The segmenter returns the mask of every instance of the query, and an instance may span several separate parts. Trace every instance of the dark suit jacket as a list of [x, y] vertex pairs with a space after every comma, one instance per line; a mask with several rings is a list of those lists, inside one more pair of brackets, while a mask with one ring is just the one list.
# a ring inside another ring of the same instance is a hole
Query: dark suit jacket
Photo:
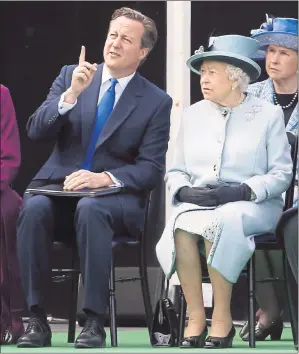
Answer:
[[[172, 100], [166, 93], [144, 78], [136, 73], [127, 86], [121, 96], [101, 133], [99, 142], [94, 155], [92, 171], [97, 172], [107, 171], [111, 173], [124, 184], [124, 193], [119, 198], [124, 210], [125, 224], [135, 224], [141, 222], [145, 196], [148, 192], [156, 186], [164, 172], [166, 151], [168, 146]], [[59, 115], [58, 104], [62, 93], [70, 86], [72, 73], [76, 65], [64, 66], [61, 70], [60, 74], [55, 80], [45, 101], [30, 118], [27, 126], [28, 134], [31, 139], [42, 139], [46, 137], [56, 137], [56, 143], [52, 154], [37, 174], [33, 180], [44, 180], [48, 183], [52, 181], [63, 180], [65, 176], [79, 169], [86, 153], [92, 132], [101, 82], [103, 64], [100, 64], [91, 84], [79, 97], [76, 106], [63, 116]]]

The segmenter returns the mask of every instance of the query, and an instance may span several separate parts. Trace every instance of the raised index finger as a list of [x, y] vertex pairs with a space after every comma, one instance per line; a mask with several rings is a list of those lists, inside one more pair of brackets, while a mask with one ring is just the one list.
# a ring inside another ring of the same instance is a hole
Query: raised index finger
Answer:
[[82, 65], [85, 61], [85, 52], [86, 54], [85, 46], [81, 46], [81, 50], [79, 58], [79, 65]]

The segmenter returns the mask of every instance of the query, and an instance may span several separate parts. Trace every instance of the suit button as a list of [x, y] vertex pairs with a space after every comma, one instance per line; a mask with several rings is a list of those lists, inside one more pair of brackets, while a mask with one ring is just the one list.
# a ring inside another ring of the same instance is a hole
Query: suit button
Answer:
[[214, 171], [216, 171], [216, 165], [214, 165], [213, 168]]

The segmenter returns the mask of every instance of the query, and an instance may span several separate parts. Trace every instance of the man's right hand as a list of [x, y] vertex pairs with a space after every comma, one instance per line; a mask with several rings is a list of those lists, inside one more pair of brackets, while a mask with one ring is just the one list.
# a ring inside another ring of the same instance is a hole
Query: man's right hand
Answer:
[[74, 70], [72, 76], [71, 86], [67, 90], [64, 97], [64, 102], [74, 104], [75, 103], [79, 95], [89, 86], [93, 79], [94, 75], [97, 70], [97, 63], [91, 64], [85, 60], [85, 55], [86, 51], [84, 46], [81, 46], [81, 52], [79, 58], [79, 62], [78, 66]]

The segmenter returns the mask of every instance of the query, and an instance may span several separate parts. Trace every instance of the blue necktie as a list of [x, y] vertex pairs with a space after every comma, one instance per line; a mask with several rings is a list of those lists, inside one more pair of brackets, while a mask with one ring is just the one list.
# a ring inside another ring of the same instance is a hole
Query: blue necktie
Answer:
[[115, 78], [110, 78], [111, 85], [102, 98], [99, 104], [98, 103], [96, 118], [89, 147], [88, 148], [84, 161], [81, 168], [83, 169], [90, 170], [92, 166], [92, 162], [98, 138], [107, 120], [113, 109], [114, 104], [115, 100], [115, 86], [118, 82]]

